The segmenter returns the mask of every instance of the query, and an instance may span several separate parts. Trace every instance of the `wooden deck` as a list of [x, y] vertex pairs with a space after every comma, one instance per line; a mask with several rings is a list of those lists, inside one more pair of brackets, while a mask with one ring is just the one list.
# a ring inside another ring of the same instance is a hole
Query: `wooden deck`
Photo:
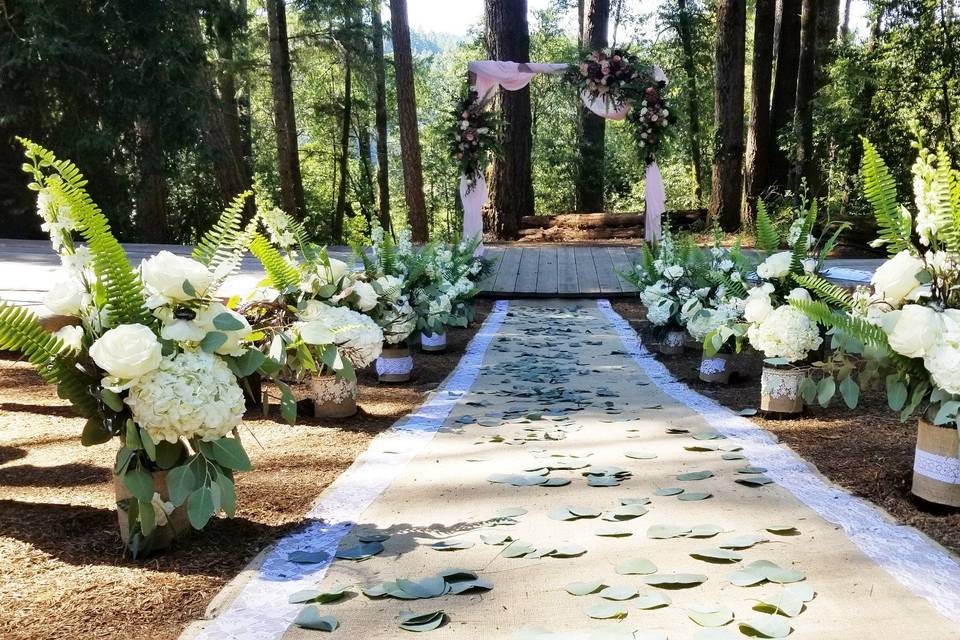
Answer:
[[616, 298], [636, 295], [636, 289], [617, 274], [629, 270], [638, 257], [639, 249], [627, 246], [565, 245], [521, 246], [487, 246], [484, 256], [495, 260], [494, 271], [481, 285], [481, 296], [496, 298]]

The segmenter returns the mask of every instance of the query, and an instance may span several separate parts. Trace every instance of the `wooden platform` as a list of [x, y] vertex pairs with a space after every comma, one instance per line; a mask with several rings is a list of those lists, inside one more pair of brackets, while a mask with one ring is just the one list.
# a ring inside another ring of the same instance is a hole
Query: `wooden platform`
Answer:
[[540, 246], [487, 246], [485, 257], [496, 260], [493, 273], [481, 285], [481, 296], [504, 299], [517, 298], [616, 298], [636, 295], [636, 289], [618, 275], [629, 270], [638, 259], [639, 251], [636, 247], [622, 246], [576, 245], [544, 245]]

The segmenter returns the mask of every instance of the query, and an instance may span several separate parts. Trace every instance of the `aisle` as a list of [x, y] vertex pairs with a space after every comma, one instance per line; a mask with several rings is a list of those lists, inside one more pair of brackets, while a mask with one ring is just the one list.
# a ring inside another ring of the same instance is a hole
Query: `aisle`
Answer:
[[[282, 618], [298, 613], [305, 605], [273, 606], [270, 602], [312, 585], [325, 594], [350, 585], [345, 598], [317, 606], [318, 614], [335, 616], [340, 628], [329, 634], [292, 626], [281, 636], [287, 640], [326, 637], [362, 640], [411, 637], [399, 627], [401, 613], [445, 611], [446, 623], [424, 637], [441, 639], [744, 638], [745, 622], [772, 636], [813, 639], [910, 638], [914, 640], [944, 640], [960, 636], [960, 572], [954, 559], [912, 530], [889, 523], [864, 504], [839, 492], [748, 422], [684, 392], [639, 351], [632, 333], [607, 304], [544, 302], [515, 303], [496, 314], [471, 357], [484, 360], [478, 375], [463, 368], [459, 382], [473, 385], [468, 394], [446, 394], [457, 402], [434, 438], [423, 429], [410, 450], [379, 444], [379, 456], [411, 457], [404, 466], [360, 469], [357, 500], [373, 499], [341, 543], [339, 555], [366, 559], [336, 559], [320, 581], [326, 563], [300, 564], [299, 582], [279, 570], [257, 576], [259, 588], [240, 592], [244, 607], [229, 606], [204, 637], [272, 639]], [[319, 527], [282, 551], [322, 551], [325, 539]], [[760, 600], [795, 615], [767, 615], [752, 609]], [[790, 490], [835, 521], [829, 524]], [[861, 549], [891, 565], [883, 569]], [[340, 483], [340, 501], [351, 492]], [[717, 427], [744, 438], [725, 437]], [[252, 610], [258, 594], [263, 608]]]

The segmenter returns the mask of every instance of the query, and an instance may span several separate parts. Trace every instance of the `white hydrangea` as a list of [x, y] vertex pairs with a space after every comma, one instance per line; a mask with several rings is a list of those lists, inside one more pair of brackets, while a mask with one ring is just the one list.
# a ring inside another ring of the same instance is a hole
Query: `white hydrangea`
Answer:
[[656, 326], [665, 326], [670, 322], [674, 309], [674, 303], [669, 299], [665, 298], [661, 298], [653, 304], [647, 306], [647, 319]]
[[131, 408], [135, 421], [146, 430], [154, 441], [176, 442], [180, 437], [191, 438], [198, 437], [205, 441], [214, 441], [224, 436], [240, 423], [245, 409], [244, 395], [234, 375], [224, 361], [218, 357], [201, 351], [186, 351], [164, 357], [158, 367], [135, 381], [125, 401]]
[[960, 310], [948, 309], [942, 314], [943, 326], [944, 327], [939, 339], [932, 348], [928, 350], [924, 358], [924, 363], [935, 385], [948, 393], [960, 395], [960, 377], [957, 373], [957, 367], [960, 362]]
[[379, 326], [368, 316], [343, 307], [330, 306], [312, 300], [300, 314], [301, 321], [295, 325], [303, 340], [309, 344], [323, 345], [336, 344], [341, 357], [345, 358], [356, 368], [362, 368], [372, 363], [381, 353], [384, 336]]
[[801, 311], [789, 305], [784, 305], [770, 312], [761, 322], [751, 325], [748, 330], [748, 338], [752, 346], [769, 358], [784, 358], [790, 362], [802, 361], [823, 343], [817, 325]]

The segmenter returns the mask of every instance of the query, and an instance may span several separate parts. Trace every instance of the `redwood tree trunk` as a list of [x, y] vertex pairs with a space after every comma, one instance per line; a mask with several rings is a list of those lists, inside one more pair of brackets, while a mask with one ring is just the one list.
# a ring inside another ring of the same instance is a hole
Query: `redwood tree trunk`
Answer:
[[428, 229], [423, 185], [421, 151], [419, 136], [412, 58], [406, 0], [390, 0], [391, 17], [400, 133], [401, 151], [404, 178], [405, 198], [408, 210], [408, 219], [412, 233], [412, 239], [416, 242], [426, 242], [428, 238]]
[[715, 100], [716, 152], [714, 158], [710, 218], [725, 230], [734, 231], [739, 228], [742, 190], [744, 84], [744, 70], [746, 15], [745, 0], [719, 0], [717, 6], [717, 30], [715, 44], [715, 74], [716, 96]]
[[800, 38], [800, 18], [801, 0], [780, 0], [778, 20], [780, 26], [777, 47], [777, 59], [770, 118], [770, 140], [769, 148], [770, 184], [782, 188], [786, 187], [790, 168], [790, 161], [785, 151], [781, 150], [778, 141], [778, 136], [791, 128], [794, 118], [799, 60]]
[[139, 117], [136, 126], [138, 142], [139, 179], [136, 192], [136, 205], [137, 223], [144, 241], [150, 243], [164, 243], [168, 240], [167, 209], [168, 188], [162, 148], [153, 120], [149, 115]]
[[272, 90], [274, 110], [274, 118], [282, 208], [295, 219], [302, 220], [306, 213], [305, 199], [299, 162], [299, 154], [291, 75], [291, 68], [285, 9], [285, 0], [266, 0]]
[[[581, 104], [579, 108], [580, 118], [580, 131], [579, 146], [580, 158], [576, 194], [577, 212], [602, 212], [604, 208], [605, 119], [593, 113]], [[608, 46], [609, 0], [588, 0], [584, 10], [582, 41], [589, 50], [594, 51]]]
[[701, 205], [703, 201], [703, 186], [702, 163], [700, 146], [701, 142], [701, 127], [699, 109], [699, 97], [691, 29], [691, 17], [686, 0], [678, 0], [678, 19], [677, 30], [681, 45], [683, 56], [683, 67], [687, 83], [687, 106], [689, 122], [686, 132], [687, 142], [691, 164], [691, 170], [694, 183], [694, 193], [697, 206]]
[[350, 133], [352, 122], [352, 76], [351, 61], [349, 51], [344, 48], [343, 55], [344, 69], [343, 67], [344, 83], [343, 108], [341, 114], [341, 133], [338, 157], [339, 165], [339, 182], [331, 236], [333, 244], [343, 244], [343, 229], [347, 208], [347, 190], [349, 182], [349, 169]]
[[[494, 217], [494, 225], [497, 238], [514, 239], [518, 233], [520, 217], [534, 214], [534, 198], [531, 169], [531, 157], [532, 137], [529, 86], [517, 91], [500, 91], [500, 102], [503, 119], [508, 123], [500, 157], [495, 160], [490, 188]], [[486, 0], [486, 34], [488, 53], [491, 59], [518, 62], [529, 62], [529, 40], [526, 0]]]
[[773, 43], [776, 0], [757, 0], [755, 11], [753, 60], [752, 64], [751, 97], [747, 143], [745, 175], [745, 205], [742, 210], [744, 226], [750, 226], [755, 219], [757, 199], [761, 197], [767, 186], [770, 125], [770, 99], [773, 65]]
[[379, 214], [380, 224], [385, 231], [389, 232], [391, 228], [389, 190], [388, 156], [387, 141], [387, 122], [385, 68], [380, 0], [372, 0], [371, 5], [374, 56], [375, 90], [375, 106], [376, 150], [378, 167], [377, 174]]
[[791, 186], [796, 194], [800, 194], [803, 179], [806, 179], [806, 185], [816, 196], [817, 186], [813, 156], [813, 101], [816, 87], [817, 63], [816, 57], [817, 45], [817, 8], [818, 0], [802, 0], [801, 41], [794, 126], [797, 143], [797, 152], [791, 175]]

